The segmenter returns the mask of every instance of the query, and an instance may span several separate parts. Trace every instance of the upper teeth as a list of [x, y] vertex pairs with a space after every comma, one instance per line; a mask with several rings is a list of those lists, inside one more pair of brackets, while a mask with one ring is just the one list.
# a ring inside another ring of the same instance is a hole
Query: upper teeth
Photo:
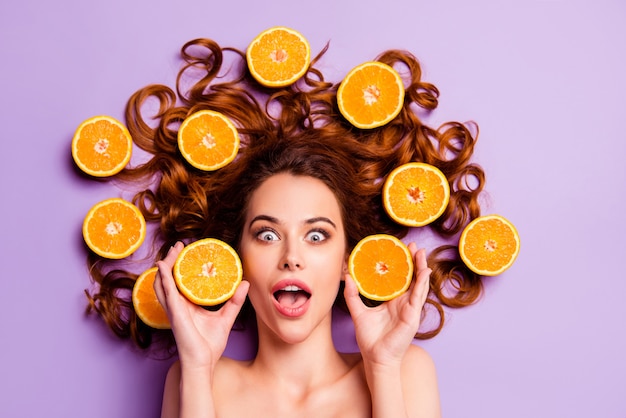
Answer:
[[293, 285], [289, 285], [284, 288], [283, 287], [283, 291], [298, 291], [303, 290], [298, 287], [298, 286]]

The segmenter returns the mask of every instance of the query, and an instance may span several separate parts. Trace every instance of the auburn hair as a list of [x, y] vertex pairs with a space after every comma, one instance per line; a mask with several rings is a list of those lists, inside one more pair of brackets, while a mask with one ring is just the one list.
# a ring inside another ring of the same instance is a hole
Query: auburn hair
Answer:
[[[211, 39], [196, 39], [184, 44], [181, 54], [184, 63], [177, 77], [175, 90], [165, 85], [149, 85], [132, 95], [126, 106], [126, 123], [135, 144], [151, 156], [145, 163], [127, 168], [117, 175], [120, 180], [134, 185], [143, 184], [132, 199], [155, 229], [151, 242], [153, 262], [162, 258], [177, 241], [189, 242], [206, 237], [220, 238], [237, 249], [249, 198], [262, 182], [272, 175], [283, 172], [320, 179], [334, 192], [341, 208], [347, 241], [347, 252], [362, 238], [373, 233], [387, 233], [403, 238], [410, 229], [396, 223], [386, 214], [382, 202], [382, 181], [396, 166], [413, 161], [424, 162], [438, 167], [449, 181], [451, 192], [450, 201], [443, 215], [428, 226], [443, 242], [436, 248], [431, 249], [427, 260], [432, 270], [430, 292], [426, 309], [433, 325], [417, 333], [416, 338], [430, 338], [438, 334], [444, 325], [445, 307], [458, 308], [473, 304], [482, 293], [481, 277], [470, 271], [460, 259], [457, 246], [450, 242], [469, 222], [480, 215], [479, 195], [484, 187], [485, 177], [481, 167], [470, 161], [478, 134], [476, 124], [448, 122], [437, 128], [426, 125], [419, 116], [437, 108], [439, 92], [435, 86], [423, 81], [419, 62], [409, 51], [388, 50], [375, 59], [397, 68], [402, 74], [406, 89], [404, 105], [399, 115], [387, 125], [369, 130], [360, 130], [349, 124], [338, 111], [336, 96], [338, 85], [327, 81], [316, 65], [327, 50], [328, 45], [315, 57], [303, 78], [291, 86], [269, 89], [258, 84], [247, 70], [244, 53], [234, 48], [223, 48]], [[87, 312], [96, 312], [118, 337], [131, 340], [143, 349], [160, 347], [173, 354], [175, 347], [171, 331], [153, 329], [142, 323], [133, 310], [131, 292], [138, 274], [129, 263], [105, 259], [90, 252], [88, 262], [95, 287], [85, 291], [88, 299]], [[217, 171], [207, 172], [196, 169], [186, 162], [177, 149], [177, 129], [188, 115], [204, 109], [221, 112], [234, 122], [240, 135], [241, 149], [235, 160]], [[247, 305], [241, 315], [251, 309]], [[337, 303], [342, 304], [341, 293]]]

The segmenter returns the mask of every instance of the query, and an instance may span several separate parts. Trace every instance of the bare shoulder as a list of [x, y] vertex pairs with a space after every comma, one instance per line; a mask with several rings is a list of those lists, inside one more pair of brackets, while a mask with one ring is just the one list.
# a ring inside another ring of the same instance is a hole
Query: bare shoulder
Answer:
[[413, 344], [411, 344], [405, 355], [402, 366], [402, 379], [405, 385], [411, 385], [432, 384], [436, 385], [437, 382], [435, 365], [433, 360], [429, 353], [423, 348]]
[[412, 344], [406, 352], [402, 367], [402, 383], [404, 395], [407, 405], [408, 411], [420, 412], [416, 415], [410, 414], [410, 416], [441, 417], [438, 385], [435, 364], [429, 353], [421, 347]]
[[423, 348], [417, 345], [411, 344], [408, 349], [405, 355], [403, 362], [403, 370], [408, 370], [416, 371], [420, 370], [425, 371], [435, 372], [435, 365], [433, 360], [429, 353]]

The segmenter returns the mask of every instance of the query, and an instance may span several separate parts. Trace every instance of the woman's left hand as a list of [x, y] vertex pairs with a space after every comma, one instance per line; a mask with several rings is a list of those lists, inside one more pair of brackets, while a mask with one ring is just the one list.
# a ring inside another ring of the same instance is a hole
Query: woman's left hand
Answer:
[[344, 296], [355, 326], [356, 337], [365, 365], [372, 367], [399, 367], [419, 327], [422, 310], [429, 291], [429, 283], [431, 270], [427, 267], [425, 249], [417, 250], [415, 243], [410, 243], [409, 249], [415, 261], [415, 277], [406, 293], [372, 308], [366, 306], [360, 298], [357, 287], [350, 275], [346, 275]]

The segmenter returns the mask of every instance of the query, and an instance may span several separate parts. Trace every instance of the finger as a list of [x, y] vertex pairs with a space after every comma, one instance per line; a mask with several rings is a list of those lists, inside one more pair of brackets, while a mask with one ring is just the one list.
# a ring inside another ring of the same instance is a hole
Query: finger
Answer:
[[420, 283], [424, 291], [428, 292], [430, 281], [430, 274], [432, 273], [432, 269], [429, 268], [427, 262], [427, 257], [425, 249], [422, 248], [417, 252], [415, 256], [417, 268], [418, 283]]
[[414, 261], [414, 276], [409, 289], [410, 293], [416, 285], [417, 279], [421, 271], [422, 271], [428, 268], [427, 263], [426, 251], [422, 248], [418, 250], [416, 244], [412, 243], [408, 245], [412, 253]]
[[[176, 260], [184, 247], [184, 245], [180, 241], [173, 245], [169, 250], [164, 259], [157, 262], [157, 266], [161, 275], [164, 276], [164, 285], [167, 286], [168, 279], [172, 278], [173, 282], [172, 270]], [[167, 287], [165, 288], [167, 291]]]
[[414, 254], [414, 258], [417, 272], [427, 268], [427, 261], [426, 252], [424, 248], [417, 250]]
[[165, 294], [163, 287], [161, 276], [157, 270], [155, 277], [155, 279], [153, 283], [153, 286], [157, 299], [166, 312], [168, 311], [167, 306]]
[[250, 283], [246, 280], [242, 280], [238, 286], [235, 292], [235, 293], [231, 299], [231, 302], [236, 305], [241, 306], [245, 301], [246, 296], [250, 286]]
[[171, 277], [171, 269], [162, 261], [158, 261], [156, 264], [158, 269], [156, 274], [154, 286], [155, 286], [155, 292], [160, 303], [165, 309], [169, 316], [172, 310], [172, 305], [175, 305], [174, 297], [174, 291], [170, 288], [173, 281]]
[[[166, 292], [167, 294], [166, 285], [169, 278], [167, 274], [171, 275], [172, 266], [175, 259], [182, 248], [178, 243], [173, 247], [171, 247], [163, 261], [166, 265], [158, 265], [162, 262], [157, 262], [156, 264], [158, 268], [153, 285], [159, 303], [163, 306], [166, 311], [168, 311]], [[165, 280], [162, 278], [165, 274]]]
[[175, 246], [171, 247], [166, 256], [163, 260], [157, 261], [156, 265], [158, 269], [155, 279], [155, 291], [160, 302], [165, 309], [169, 312], [174, 305], [178, 302], [177, 298], [181, 297], [175, 283], [172, 272], [173, 265], [183, 247], [182, 243], [178, 242]]
[[344, 297], [347, 306], [351, 315], [351, 316], [355, 317], [362, 313], [366, 308], [363, 302], [359, 296], [359, 292], [356, 284], [350, 274], [345, 274], [345, 280]]
[[226, 303], [221, 309], [222, 315], [230, 321], [232, 326], [244, 303], [245, 302], [247, 293], [249, 289], [250, 284], [247, 280], [242, 280], [238, 286], [234, 294]]
[[184, 247], [184, 245], [182, 242], [178, 241], [174, 246], [170, 248], [166, 256], [163, 260], [164, 262], [172, 268], [178, 256]]
[[407, 290], [407, 294], [412, 294], [416, 286], [417, 277], [420, 270], [421, 270], [426, 266], [425, 259], [425, 249], [418, 249], [417, 245], [413, 241], [407, 246], [411, 254], [413, 261], [414, 267], [414, 271], [413, 276], [408, 289]]
[[432, 270], [429, 268], [424, 268], [418, 271], [415, 285], [411, 291], [410, 303], [417, 308], [421, 309], [425, 302], [429, 292], [430, 276]]

